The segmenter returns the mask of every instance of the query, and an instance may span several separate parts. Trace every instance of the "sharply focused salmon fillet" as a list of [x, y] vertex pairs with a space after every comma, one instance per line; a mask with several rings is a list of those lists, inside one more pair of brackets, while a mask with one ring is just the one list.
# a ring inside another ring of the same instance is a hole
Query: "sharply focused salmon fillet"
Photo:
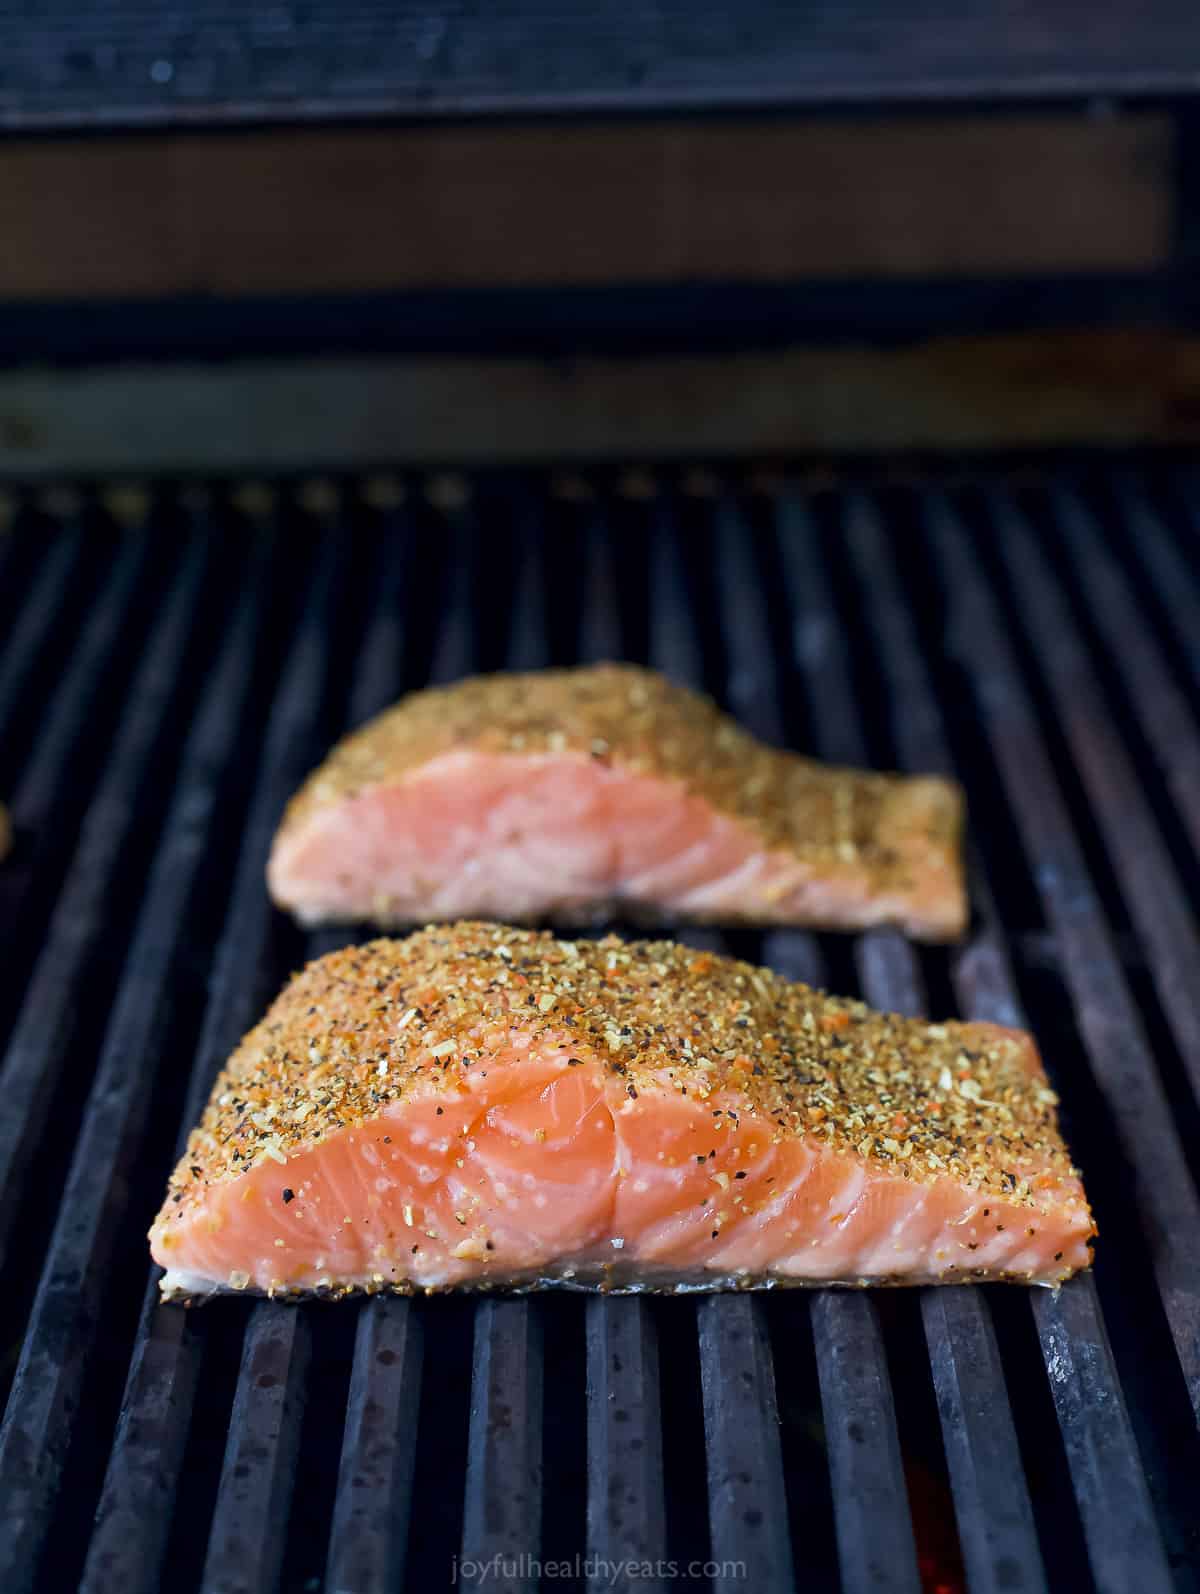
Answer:
[[557, 941], [547, 934], [468, 922], [329, 954], [298, 974], [229, 1061], [174, 1176], [150, 1237], [168, 1298], [247, 1288], [277, 1294], [575, 1281], [613, 1288], [1007, 1279], [1052, 1283], [1089, 1264], [1092, 1215], [1056, 1125], [1055, 1100], [1029, 1036], [988, 1024], [929, 1023], [870, 1011], [743, 963], [664, 942]]
[[892, 922], [931, 940], [960, 935], [967, 913], [960, 849], [962, 802], [958, 787], [939, 778], [909, 778], [828, 767], [758, 742], [707, 700], [641, 668], [608, 666], [478, 678], [408, 697], [339, 744], [291, 802], [275, 840], [267, 874], [272, 897], [308, 924], [368, 919], [385, 927], [466, 916], [573, 923], [657, 911], [688, 919], [856, 927]]

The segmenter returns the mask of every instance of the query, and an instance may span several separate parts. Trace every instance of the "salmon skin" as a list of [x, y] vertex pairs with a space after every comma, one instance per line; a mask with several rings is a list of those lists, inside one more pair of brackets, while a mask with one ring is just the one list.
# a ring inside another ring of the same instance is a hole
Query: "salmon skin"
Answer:
[[267, 875], [272, 897], [307, 925], [369, 920], [383, 928], [473, 916], [570, 924], [662, 916], [699, 921], [854, 928], [892, 922], [924, 940], [954, 939], [964, 930], [967, 908], [960, 849], [964, 805], [958, 787], [942, 778], [897, 776], [835, 768], [760, 743], [706, 699], [646, 670], [620, 664], [483, 677], [409, 696], [341, 742], [290, 803], [273, 844]]
[[1012, 1280], [1053, 1285], [1090, 1262], [1091, 1212], [1057, 1127], [1054, 1096], [1029, 1035], [983, 1023], [933, 1023], [871, 1011], [745, 963], [665, 942], [557, 941], [549, 933], [464, 922], [326, 955], [298, 973], [221, 1072], [149, 1236], [166, 1298], [189, 1300], [227, 1289], [279, 1296], [544, 1285], [633, 1289]]

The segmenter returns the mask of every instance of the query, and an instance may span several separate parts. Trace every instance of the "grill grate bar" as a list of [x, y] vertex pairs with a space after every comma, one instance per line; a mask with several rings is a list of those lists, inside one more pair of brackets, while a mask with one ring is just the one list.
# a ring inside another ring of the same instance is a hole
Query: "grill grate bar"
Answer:
[[1195, 1412], [1200, 1410], [1200, 1207], [1129, 989], [1059, 790], [1000, 615], [944, 499], [932, 503], [929, 522], [951, 594], [949, 647], [967, 668], [999, 769], [1035, 868], [1036, 882], [1066, 955], [1064, 970], [1098, 1086], [1109, 1100], [1115, 1125], [1134, 1165], [1155, 1172], [1137, 1183], [1135, 1194], [1158, 1241], [1152, 1258], [1163, 1304]]
[[814, 1296], [811, 1312], [832, 1485], [843, 1586], [916, 1594], [921, 1586], [906, 1495], [895, 1411], [879, 1317], [873, 1301], [864, 1292], [826, 1292]]
[[[498, 1589], [510, 1594], [537, 1588], [538, 1578], [533, 1562], [541, 1540], [543, 1367], [541, 1316], [528, 1299], [483, 1299], [476, 1309], [467, 1477], [465, 1497], [462, 1560], [473, 1564], [474, 1575], [460, 1577], [463, 1588], [482, 1590]], [[497, 1555], [501, 1558], [498, 1572], [485, 1570]]]
[[813, 728], [813, 739], [820, 757], [847, 766], [862, 758], [861, 708], [852, 679], [849, 634], [842, 623], [821, 545], [820, 531], [804, 499], [790, 492], [780, 500], [775, 517], [782, 578], [792, 627], [791, 644], [793, 660], [800, 678], [793, 690], [806, 692], [819, 719]]
[[1167, 1593], [1174, 1586], [1121, 1387], [1118, 1382], [1094, 1280], [1086, 1275], [1055, 1294], [1039, 1292], [1032, 1305], [1078, 1504], [1083, 1517], [1093, 1574], [1100, 1594], [1123, 1594], [1131, 1588]]
[[680, 528], [670, 513], [660, 511], [656, 514], [649, 546], [648, 598], [650, 637], [649, 648], [651, 665], [676, 683], [703, 691], [705, 680], [704, 660], [698, 632], [690, 606], [691, 596]]
[[745, 1295], [712, 1295], [698, 1302], [699, 1346], [709, 1480], [710, 1525], [713, 1559], [725, 1570], [713, 1579], [716, 1594], [734, 1594], [739, 1586], [775, 1590], [791, 1589], [795, 1585], [790, 1539], [772, 1355], [762, 1302]]
[[[665, 1558], [666, 1535], [657, 1333], [649, 1306], [639, 1298], [594, 1296], [587, 1303], [588, 1557], [609, 1563], [658, 1562]], [[657, 1576], [638, 1580], [648, 1594], [659, 1594], [664, 1585]], [[596, 1572], [595, 1589], [611, 1586], [608, 1574]]]
[[[125, 635], [136, 635], [142, 628], [138, 622], [138, 599], [154, 560], [147, 541], [129, 536], [115, 539], [114, 554], [101, 578], [103, 585], [90, 608], [78, 646], [72, 650], [61, 689], [47, 709], [39, 735], [12, 798], [14, 820], [20, 824], [28, 807], [30, 818], [41, 817], [46, 798], [54, 795], [56, 778], [88, 720], [88, 709], [101, 698], [101, 687], [112, 689], [114, 683], [104, 669]], [[38, 646], [44, 642], [49, 617], [35, 609], [28, 640]], [[22, 670], [17, 670], [4, 685], [14, 695], [24, 683]], [[61, 568], [55, 555], [42, 564], [43, 573]]]
[[295, 1480], [305, 1396], [305, 1377], [311, 1353], [311, 1329], [308, 1315], [281, 1304], [256, 1305], [245, 1338], [235, 1397], [229, 1424], [229, 1436], [201, 1585], [202, 1594], [261, 1594], [276, 1587], [283, 1559], [291, 1495]]
[[[1138, 931], [1150, 949], [1152, 974], [1195, 1093], [1200, 1097], [1200, 1001], [1194, 977], [1200, 966], [1200, 938], [1189, 902], [1130, 759], [1115, 730], [1091, 658], [1028, 521], [1005, 510], [1005, 562], [1029, 632], [1037, 634], [1039, 658], [1064, 731], [1115, 864]], [[1107, 624], [1108, 639], [1133, 677], [1139, 721], [1167, 771], [1180, 762], [1169, 785], [1200, 853], [1200, 758], [1195, 757], [1196, 726], [1155, 649], [1145, 618], [1135, 611], [1127, 588], [1119, 581], [1101, 539], [1082, 523], [1085, 512], [1075, 495], [1065, 493], [1056, 498], [1056, 519], [1094, 616]]]
[[[1100, 1315], [1093, 1278], [1084, 1275], [1058, 1291], [1032, 1291], [1032, 1308], [1092, 1563], [1100, 1588], [1113, 1557], [1121, 1568], [1140, 1552], [1139, 1577], [1153, 1588], [1167, 1587], [1165, 1560], [1136, 1443]], [[930, 769], [949, 768], [948, 748], [937, 705], [901, 600], [893, 563], [877, 532], [860, 515], [856, 537], [860, 574], [869, 570], [871, 593], [892, 599], [875, 605], [875, 619], [885, 662], [892, 721], [908, 758]], [[988, 880], [977, 870], [972, 891], [982, 926], [954, 963], [954, 984], [968, 1017], [1028, 1028], [1001, 936]], [[996, 1498], [1002, 1509], [962, 1526], [964, 1552], [969, 1555], [980, 1534], [997, 1532], [1007, 1519], [1023, 1520], [1026, 1508], [1010, 1494], [1006, 1510], [1002, 1491]], [[1090, 1401], [1082, 1398], [1065, 1369], [1087, 1365]], [[947, 539], [956, 534], [953, 552], [971, 563], [960, 525], [944, 528]], [[947, 1452], [953, 1456], [958, 1440], [943, 1424]], [[1059, 1346], [1074, 1333], [1069, 1358], [1058, 1360]], [[928, 1310], [937, 1311], [944, 1292], [931, 1292]], [[987, 680], [995, 682], [994, 659], [987, 667]], [[935, 1379], [938, 1372], [938, 1353], [931, 1345]], [[1068, 1313], [1062, 1302], [1079, 1297]], [[957, 1491], [962, 1473], [951, 1475]], [[1028, 1543], [1022, 1526], [1019, 1543]]]
[[[322, 638], [332, 603], [336, 559], [333, 538], [323, 543], [310, 590], [270, 713], [260, 760], [261, 776], [246, 818], [203, 1021], [181, 1119], [178, 1151], [200, 1114], [213, 1079], [239, 1035], [250, 1026], [271, 982], [270, 938], [272, 911], [263, 889], [262, 873], [271, 835], [283, 805], [317, 751], [317, 718], [330, 656]], [[197, 1366], [211, 1328], [207, 1319], [157, 1305], [157, 1269], [151, 1269], [147, 1300], [134, 1349], [118, 1440], [109, 1465], [103, 1501], [119, 1490], [126, 1511], [143, 1526], [136, 1542], [123, 1541], [106, 1515], [86, 1570], [87, 1586], [97, 1594], [133, 1594], [156, 1586], [167, 1538], [155, 1513], [176, 1495], [184, 1454], [175, 1424], [184, 1430], [190, 1422]], [[173, 1426], [171, 1446], [157, 1449], [150, 1413], [169, 1400]], [[270, 1499], [269, 1457], [256, 1470], [264, 1504]], [[142, 1445], [151, 1452], [153, 1466], [138, 1465]], [[140, 1480], [144, 1491], [140, 1498], [126, 1491]]]
[[[1106, 1570], [1115, 1552], [1121, 1566], [1137, 1555], [1139, 1586], [1166, 1589], [1171, 1582], [1133, 1431], [1101, 1318], [1094, 1280], [1086, 1274], [1057, 1291], [1034, 1291], [1031, 1304], [1094, 1575], [1100, 1588], [1116, 1588], [1120, 1581], [1106, 1583]], [[974, 883], [974, 897], [983, 923], [971, 945], [954, 962], [954, 982], [965, 1013], [973, 1019], [1027, 1027], [987, 880], [981, 874]], [[971, 564], [961, 524], [939, 520], [940, 505], [935, 504], [927, 523], [939, 530], [938, 547], [942, 560]], [[993, 657], [989, 657], [985, 677], [1004, 702], [1011, 701]], [[1086, 1363], [1092, 1399], [1079, 1399], [1079, 1385], [1067, 1371]], [[986, 645], [977, 628], [983, 616], [973, 613], [963, 632], [981, 652]], [[1075, 1334], [1069, 1358], [1060, 1362], [1056, 1355], [1064, 1334]], [[1029, 748], [1023, 744], [1017, 767], [1030, 777]]]
[[[181, 1463], [198, 1363], [198, 1342], [191, 1313], [154, 1311], [158, 1296], [156, 1273], [150, 1279], [81, 1588], [92, 1594], [105, 1589], [137, 1590], [152, 1580], [164, 1546], [177, 1469]], [[246, 668], [267, 600], [268, 544], [259, 540], [242, 581], [242, 592], [185, 751], [179, 779], [180, 800], [166, 823], [161, 894], [151, 884], [146, 912], [147, 936], [166, 941], [186, 918], [186, 905], [200, 873], [213, 865], [209, 845], [222, 805], [223, 771], [247, 719], [250, 676]], [[134, 957], [130, 969], [145, 985], [159, 959], [144, 967]], [[148, 1004], [163, 1000], [151, 984]]]
[[[131, 538], [116, 540], [114, 555], [89, 572], [97, 586], [96, 597], [81, 620], [80, 641], [61, 662], [46, 664], [44, 651], [34, 655], [33, 683], [61, 674], [61, 685], [42, 706], [36, 729], [14, 775], [8, 798], [13, 826], [30, 838], [19, 854], [18, 885], [8, 909], [23, 933], [12, 942], [3, 976], [15, 993], [28, 971], [28, 964], [38, 943], [38, 913], [55, 899], [59, 867], [69, 851], [88, 786], [90, 766], [97, 753], [96, 725], [121, 690], [130, 638], [139, 633], [139, 599], [156, 561]], [[90, 562], [73, 562], [68, 569], [77, 577], [88, 576]], [[19, 701], [21, 683], [10, 675], [8, 684]], [[32, 626], [37, 642], [44, 645], [45, 633]], [[48, 650], [52, 661], [58, 639], [53, 639]]]
[[23, 607], [26, 580], [29, 573], [26, 568], [33, 551], [34, 538], [16, 536], [9, 504], [0, 505], [0, 611], [0, 623], [9, 626]]
[[[990, 1312], [981, 1292], [965, 1286], [922, 1291], [922, 1314], [962, 1550], [972, 1590], [1045, 1589], [1046, 1578], [1011, 1407]], [[900, 761], [909, 768], [948, 773], [952, 767], [932, 686], [899, 585], [891, 544], [869, 499], [859, 496], [851, 500], [846, 530], [848, 548], [889, 687], [889, 702], [900, 708], [892, 717]], [[877, 1005], [912, 1015], [926, 1011], [918, 961], [909, 942], [890, 932], [878, 932], [860, 939], [860, 962], [866, 995]]]
[[13, 723], [20, 700], [31, 688], [43, 666], [43, 650], [59, 619], [63, 606], [63, 593], [82, 577], [80, 567], [86, 562], [83, 538], [61, 533], [51, 539], [48, 550], [38, 560], [25, 596], [19, 607], [0, 661], [0, 723], [6, 727]]
[[[587, 1303], [587, 1545], [589, 1557], [606, 1562], [660, 1562], [666, 1558], [666, 1515], [662, 1460], [663, 1446], [657, 1328], [649, 1305], [634, 1297], [596, 1296]], [[584, 577], [579, 653], [583, 663], [621, 657], [620, 599], [608, 527], [593, 524], [585, 533], [581, 551]], [[660, 1594], [661, 1578], [644, 1578], [646, 1594]], [[597, 1572], [593, 1585], [598, 1592], [608, 1579]]]
[[[1130, 1418], [1108, 1340], [1093, 1276], [1084, 1274], [1056, 1291], [1033, 1291], [1031, 1306], [1097, 1587], [1104, 1594], [1133, 1588], [1167, 1591], [1173, 1586]], [[954, 983], [966, 1014], [975, 1019], [1027, 1027], [1028, 1021], [1017, 994], [1014, 977], [998, 931], [989, 926], [969, 954], [957, 959]], [[990, 916], [990, 899], [982, 889], [977, 893], [982, 911]]]
[[423, 1350], [423, 1325], [409, 1300], [380, 1298], [359, 1307], [344, 1440], [332, 1523], [326, 1581], [328, 1588], [362, 1594], [382, 1594], [403, 1587], [406, 1546], [410, 1520]]
[[[202, 1594], [253, 1594], [276, 1587], [283, 1559], [305, 1403], [303, 1369], [313, 1352], [308, 1319], [287, 1304], [262, 1300], [253, 1306], [240, 1370], [212, 1524]], [[287, 798], [322, 755], [327, 732], [322, 708], [335, 679], [333, 653], [326, 640], [333, 629], [344, 565], [330, 554], [338, 539], [327, 531], [321, 540], [299, 647], [278, 700], [294, 737], [286, 758], [267, 763], [271, 773], [259, 793], [272, 801], [256, 808], [255, 852], [238, 863], [249, 867], [262, 905], [258, 910], [260, 932], [269, 937], [272, 912], [261, 883], [271, 838]], [[346, 933], [338, 927], [310, 935], [308, 953], [314, 957], [345, 944]], [[273, 743], [277, 727], [273, 717], [269, 734]]]
[[[839, 1556], [848, 1587], [868, 1570], [884, 1589], [917, 1589], [919, 1574], [889, 1375], [875, 1305], [864, 1297], [830, 1294], [813, 1299], [812, 1321], [834, 1496]], [[738, 682], [737, 709], [749, 728], [763, 739], [783, 745], [788, 739], [780, 705], [767, 613], [751, 628], [737, 620], [761, 605], [765, 588], [753, 564], [750, 533], [740, 514], [726, 506], [718, 517], [718, 565], [726, 615], [724, 631], [732, 682]], [[780, 552], [794, 605], [793, 643], [807, 650], [815, 644], [823, 649], [831, 642], [832, 595], [817, 545], [817, 528], [801, 507], [795, 504]], [[815, 731], [825, 757], [827, 744], [836, 741], [839, 757], [860, 757], [858, 713], [834, 648], [811, 694], [818, 704]], [[797, 932], [777, 932], [769, 938], [769, 956], [782, 973], [802, 974], [816, 984], [828, 983], [817, 938]], [[830, 1348], [843, 1337], [856, 1345], [861, 1361], [853, 1371]], [[872, 1435], [871, 1454], [846, 1435], [861, 1432]]]
[[[4, 1586], [16, 1590], [31, 1577], [49, 1525], [53, 1497], [71, 1439], [115, 1237], [128, 1205], [129, 1175], [155, 1074], [144, 1059], [158, 1055], [169, 1012], [163, 1000], [201, 858], [197, 835], [184, 833], [181, 847], [168, 842], [158, 855], [104, 1042], [63, 1193], [59, 1219], [50, 1240], [0, 1438], [0, 1488], [11, 1505], [3, 1571]], [[206, 562], [200, 544], [192, 544], [141, 675], [146, 728], [115, 751], [110, 773], [91, 811], [109, 865], [116, 862], [111, 828], [124, 816], [123, 794], [144, 777], [176, 675], [174, 669]], [[61, 901], [59, 913], [77, 906], [88, 915], [81, 928], [90, 940], [101, 928], [101, 900], [109, 880], [92, 875], [87, 841], [81, 860]], [[211, 717], [193, 746], [180, 805], [192, 823], [205, 817], [197, 788], [214, 738]], [[29, 1028], [54, 1036], [53, 1010], [34, 1010]], [[49, 1082], [57, 1072], [58, 1053], [32, 1059]], [[41, 1123], [24, 1115], [18, 1125], [32, 1140]], [[74, 886], [80, 882], [93, 899], [78, 904]], [[127, 730], [137, 734], [140, 715], [125, 720]], [[5, 1202], [17, 1202], [10, 1182]], [[210, 782], [207, 798], [210, 809], [215, 796]], [[232, 697], [236, 682], [226, 679]]]
[[1041, 1590], [1048, 1588], [993, 1321], [983, 1294], [971, 1286], [946, 1286], [923, 1291], [921, 1309], [962, 1551], [972, 1591]]
[[389, 523], [378, 540], [371, 589], [376, 595], [366, 628], [349, 699], [347, 719], [350, 728], [355, 728], [396, 701], [406, 688], [404, 675], [407, 638], [408, 589], [412, 583], [414, 530], [407, 517], [397, 523]]
[[[153, 1314], [153, 1300], [147, 1299], [123, 1395], [121, 1410], [96, 1514], [96, 1521], [80, 1583], [80, 1594], [119, 1594], [152, 1587], [164, 1553], [200, 1366], [200, 1344], [191, 1315], [178, 1312]], [[158, 1295], [153, 1279], [150, 1288]]]
[[[1072, 574], [1082, 587], [1092, 619], [1118, 666], [1136, 708], [1139, 721], [1157, 756], [1175, 809], [1183, 820], [1194, 850], [1200, 855], [1200, 751], [1197, 747], [1197, 724], [1184, 693], [1176, 683], [1164, 657], [1155, 627], [1138, 605], [1093, 518], [1069, 499], [1062, 513], [1062, 525], [1072, 561]], [[1126, 513], [1139, 548], [1152, 546], [1161, 529], [1141, 498], [1127, 505]]]
[[439, 615], [439, 622], [429, 674], [429, 685], [444, 685], [470, 672], [475, 652], [474, 541], [460, 521], [448, 528], [442, 604]]
[[[380, 1594], [402, 1585], [415, 1463], [423, 1346], [422, 1322], [407, 1300], [380, 1298], [360, 1304], [349, 1390], [347, 1417], [335, 1497], [326, 1580], [329, 1588], [363, 1594]], [[379, 594], [368, 626], [351, 695], [349, 720], [356, 725], [397, 698], [402, 688], [405, 633], [403, 595], [411, 563], [410, 527], [404, 526], [404, 536], [385, 536], [379, 545], [380, 565], [372, 589]], [[330, 950], [346, 942], [346, 931], [329, 932]]]
[[[840, 1558], [845, 1582], [852, 1587], [866, 1577], [886, 1588], [913, 1589], [920, 1584], [889, 1369], [875, 1303], [865, 1296], [830, 1296], [814, 1307], [813, 1324], [823, 1405], [826, 1409]], [[817, 748], [823, 758], [865, 764], [865, 742], [843, 642], [830, 633], [838, 610], [815, 526], [799, 505], [789, 504], [791, 524], [782, 528], [787, 541], [783, 552], [797, 639], [810, 657], [817, 648], [823, 656], [819, 674], [810, 666], [807, 673]], [[886, 931], [859, 936], [856, 951], [867, 999], [881, 1006], [899, 1005], [916, 1012], [922, 1004], [910, 952]], [[841, 1352], [848, 1344], [855, 1348], [853, 1360]]]
[[[194, 542], [131, 689], [144, 712], [124, 718], [102, 779], [90, 805], [74, 858], [3, 1061], [2, 1083], [6, 1110], [0, 1120], [0, 1266], [4, 1258], [34, 1153], [77, 1030], [83, 987], [110, 921], [109, 906], [114, 883], [127, 866], [127, 847], [139, 815], [129, 795], [145, 782], [175, 701], [177, 681], [174, 665], [185, 643], [204, 569], [201, 545]], [[56, 733], [45, 738], [56, 745], [36, 759], [30, 780], [44, 789], [51, 775], [63, 779], [56, 755], [78, 734], [78, 698], [69, 687], [66, 702], [51, 721]], [[119, 621], [124, 588], [115, 595], [114, 615], [87, 640], [79, 661], [80, 676], [97, 668], [97, 658]]]
[[1195, 619], [1200, 597], [1196, 571], [1197, 546], [1200, 541], [1200, 515], [1196, 501], [1200, 480], [1193, 466], [1178, 471], [1174, 484], [1183, 502], [1182, 514], [1187, 528], [1182, 539], [1167, 535], [1167, 529], [1158, 514], [1150, 512], [1146, 490], [1126, 478], [1118, 488], [1121, 511], [1132, 527], [1137, 561], [1148, 577], [1154, 594], [1172, 622], [1174, 636], [1183, 651], [1194, 684], [1200, 684], [1200, 642]]
[[[510, 1594], [537, 1588], [538, 1574], [524, 1557], [537, 1556], [541, 1541], [542, 1409], [543, 1353], [540, 1304], [527, 1298], [482, 1303], [476, 1313], [469, 1439], [461, 1559], [481, 1568], [499, 1555], [503, 1562], [499, 1576], [463, 1578], [464, 1587], [495, 1588]], [[538, 670], [550, 661], [541, 573], [532, 535], [518, 532], [510, 543], [514, 577], [506, 667], [515, 670]], [[466, 674], [480, 665], [473, 650], [471, 658], [460, 659], [457, 674]]]
[[[697, 1320], [705, 1433], [711, 1542], [716, 1561], [744, 1563], [752, 1586], [783, 1590], [795, 1586], [772, 1357], [760, 1301], [719, 1295], [699, 1303]], [[687, 585], [681, 543], [673, 519], [660, 524], [651, 551], [651, 655], [656, 666], [679, 683], [703, 688], [703, 657], [691, 607], [685, 600]], [[687, 928], [681, 937], [694, 946], [729, 952], [724, 936], [704, 929]], [[726, 1575], [716, 1581], [719, 1589], [734, 1587]]]
[[599, 662], [620, 659], [624, 651], [621, 623], [621, 607], [613, 545], [614, 531], [598, 519], [581, 532], [582, 606], [578, 651], [581, 662]]

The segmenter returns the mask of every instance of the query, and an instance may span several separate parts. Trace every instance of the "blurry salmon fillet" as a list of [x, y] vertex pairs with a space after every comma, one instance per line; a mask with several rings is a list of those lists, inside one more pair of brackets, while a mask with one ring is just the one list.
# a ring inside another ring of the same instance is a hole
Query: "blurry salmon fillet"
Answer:
[[493, 924], [462, 923], [332, 953], [301, 971], [232, 1056], [174, 1174], [150, 1238], [168, 1299], [247, 1289], [277, 1295], [569, 1283], [610, 1288], [742, 1287], [754, 1283], [906, 1283], [1001, 1279], [1050, 1284], [1089, 1264], [1093, 1219], [1056, 1124], [1055, 1101], [1029, 1035], [982, 1023], [927, 1024], [828, 996], [748, 964], [664, 942], [573, 941]]
[[385, 928], [463, 916], [576, 923], [652, 912], [694, 920], [857, 927], [896, 922], [913, 935], [939, 941], [961, 934], [967, 911], [960, 847], [963, 807], [960, 790], [947, 780], [860, 772], [826, 766], [757, 741], [706, 699], [642, 668], [606, 666], [483, 677], [409, 696], [341, 742], [290, 803], [274, 843], [267, 878], [273, 899], [308, 925], [369, 919]]

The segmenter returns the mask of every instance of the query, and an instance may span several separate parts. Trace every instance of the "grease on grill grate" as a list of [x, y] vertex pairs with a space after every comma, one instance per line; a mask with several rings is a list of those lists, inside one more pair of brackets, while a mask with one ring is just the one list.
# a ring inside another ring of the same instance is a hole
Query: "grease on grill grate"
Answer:
[[[69, 526], [26, 506], [0, 545], [0, 781], [17, 825], [18, 850], [1, 869], [0, 1251], [6, 1416], [0, 1436], [0, 1585], [7, 1591], [431, 1590], [450, 1584], [496, 1589], [564, 1588], [605, 1587], [613, 1576], [584, 1559], [637, 1565], [633, 1589], [1154, 1590], [1197, 1587], [1200, 1213], [1185, 1150], [1198, 1126], [1200, 769], [1197, 484], [1182, 468], [1158, 466], [1145, 479], [1117, 470], [1011, 486], [1001, 472], [880, 489], [775, 483], [768, 494], [704, 476], [546, 481], [500, 473], [356, 495], [353, 483], [148, 500], [150, 538], [114, 528], [86, 496]], [[645, 661], [717, 695], [758, 734], [849, 762], [956, 771], [971, 798], [975, 925], [964, 952], [912, 948], [898, 935], [690, 934], [884, 1005], [1035, 1024], [1101, 1221], [1098, 1268], [1059, 1292], [969, 1289], [665, 1299], [382, 1300], [330, 1309], [225, 1301], [197, 1313], [158, 1307], [142, 1237], [179, 1142], [221, 1060], [290, 969], [343, 936], [303, 936], [266, 903], [262, 864], [286, 795], [338, 734], [411, 687], [472, 671], [619, 656]]]

